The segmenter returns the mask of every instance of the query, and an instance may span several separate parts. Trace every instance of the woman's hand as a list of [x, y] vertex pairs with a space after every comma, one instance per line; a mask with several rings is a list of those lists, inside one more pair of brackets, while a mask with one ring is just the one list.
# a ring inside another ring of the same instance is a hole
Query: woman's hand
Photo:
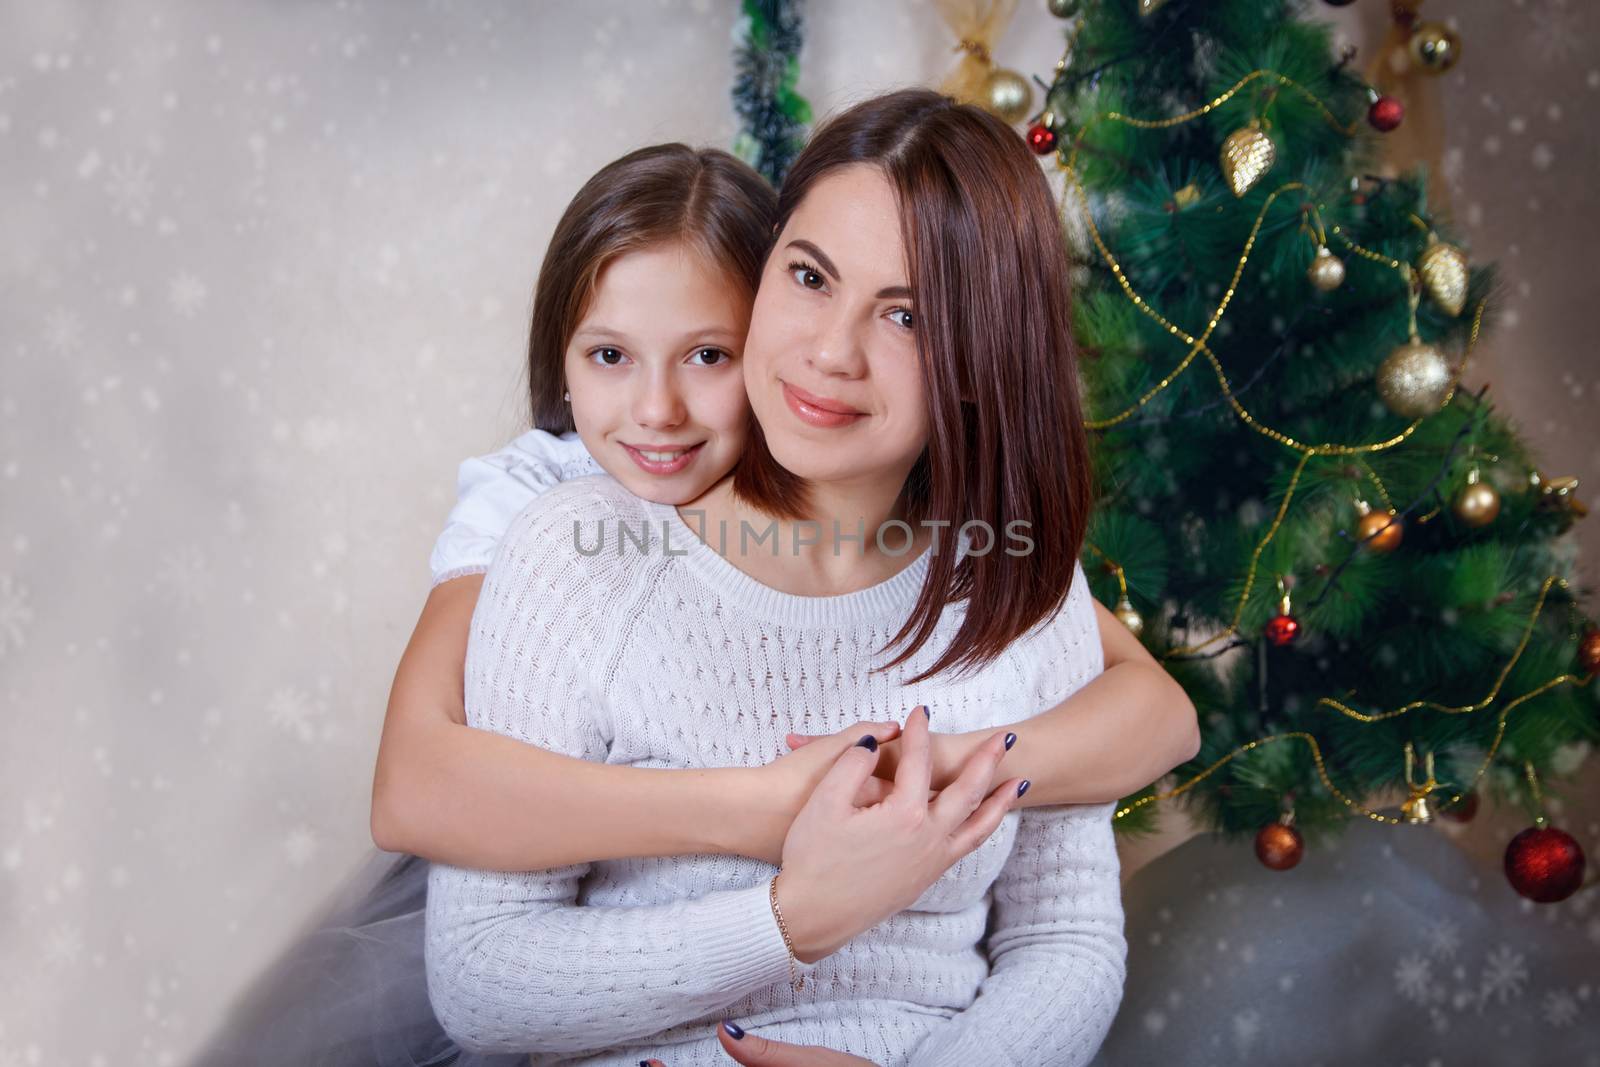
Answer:
[[901, 730], [901, 759], [890, 794], [880, 803], [858, 808], [852, 802], [879, 762], [876, 742], [849, 746], [836, 759], [793, 822], [782, 851], [776, 894], [798, 958], [807, 964], [822, 959], [859, 934], [914, 903], [947, 869], [991, 835], [1019, 795], [1020, 779], [992, 780], [1005, 750], [1005, 731], [998, 731], [977, 747], [949, 786], [930, 799], [930, 744], [928, 719], [918, 707]]
[[[722, 1046], [732, 1060], [747, 1067], [864, 1067], [878, 1067], [874, 1062], [861, 1057], [816, 1045], [800, 1045], [747, 1033], [732, 1023], [724, 1023], [716, 1028]], [[663, 1060], [653, 1058], [641, 1062], [654, 1067], [668, 1067]]]

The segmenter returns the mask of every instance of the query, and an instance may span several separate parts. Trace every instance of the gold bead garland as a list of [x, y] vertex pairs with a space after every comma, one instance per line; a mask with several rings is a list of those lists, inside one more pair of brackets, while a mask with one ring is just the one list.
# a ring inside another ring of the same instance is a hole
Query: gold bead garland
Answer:
[[[1294, 188], [1307, 189], [1302, 183], [1288, 182], [1274, 191], [1262, 205], [1222, 300], [1199, 338], [1190, 335], [1156, 311], [1135, 291], [1095, 225], [1076, 165], [1084, 134], [1098, 121], [1119, 121], [1144, 129], [1165, 129], [1210, 113], [1254, 79], [1270, 77], [1307, 97], [1333, 126], [1352, 137], [1357, 127], [1341, 125], [1322, 102], [1291, 79], [1271, 71], [1257, 70], [1199, 109], [1169, 119], [1140, 120], [1112, 111], [1092, 118], [1074, 136], [1070, 154], [1056, 159], [1082, 206], [1082, 217], [1090, 236], [1127, 298], [1190, 348], [1176, 368], [1127, 409], [1110, 418], [1086, 421], [1089, 429], [1105, 429], [1126, 420], [1170, 386], [1190, 367], [1197, 355], [1205, 355], [1235, 416], [1259, 433], [1302, 453], [1271, 524], [1252, 554], [1244, 586], [1229, 626], [1203, 643], [1169, 650], [1163, 658], [1194, 653], [1235, 633], [1251, 594], [1260, 557], [1283, 523], [1296, 488], [1312, 456], [1374, 453], [1392, 448], [1409, 438], [1423, 419], [1419, 415], [1402, 432], [1386, 440], [1363, 445], [1308, 445], [1260, 423], [1239, 403], [1218, 358], [1206, 343], [1233, 297], [1266, 214], [1277, 196]], [[1300, 731], [1267, 736], [1240, 746], [1176, 788], [1142, 798], [1114, 813], [1120, 819], [1147, 803], [1179, 796], [1233, 759], [1261, 745], [1288, 739], [1301, 739], [1310, 746], [1318, 775], [1330, 792], [1348, 807], [1376, 821], [1394, 825], [1403, 819], [1371, 812], [1342, 793], [1328, 776], [1319, 746], [1311, 734]], [[1452, 246], [1442, 244], [1432, 232], [1420, 269], [1429, 293], [1445, 310], [1458, 315], [1455, 296], [1465, 297], [1465, 257]], [[1382, 715], [1366, 716], [1329, 697], [1318, 701], [1361, 721], [1378, 721], [1424, 706], [1459, 713], [1479, 710], [1493, 702], [1527, 644], [1550, 587], [1566, 580], [1553, 576], [1545, 581], [1519, 647], [1482, 702], [1453, 710], [1429, 701], [1417, 701]], [[1472, 780], [1448, 802], [1452, 806], [1472, 791], [1490, 765], [1503, 739], [1507, 718], [1516, 707], [1560, 685], [1586, 682], [1587, 678], [1564, 673], [1507, 703], [1498, 716], [1495, 738]], [[1412, 797], [1403, 808], [1408, 821], [1427, 821], [1431, 816], [1425, 800], [1439, 784], [1432, 776], [1432, 752], [1426, 756], [1426, 781], [1417, 784], [1412, 774], [1413, 749], [1406, 744], [1407, 778]], [[1407, 281], [1412, 338], [1416, 339], [1414, 291], [1410, 266], [1352, 242], [1336, 224], [1331, 230], [1352, 252], [1395, 269]], [[1480, 331], [1486, 300], [1476, 305], [1465, 354], [1442, 389], [1436, 411], [1451, 403]], [[1334, 289], [1343, 279], [1342, 263], [1337, 277], [1325, 266], [1312, 277], [1319, 288]], [[1308, 207], [1319, 228], [1318, 259], [1329, 257], [1316, 204]], [[1382, 484], [1368, 466], [1389, 510], [1393, 510]], [[1437, 506], [1417, 521], [1425, 524], [1439, 512]], [[1243, 192], [1229, 175], [1235, 194]], [[1112, 563], [1122, 584], [1121, 566]], [[1064, 70], [1065, 57], [1056, 69]]]

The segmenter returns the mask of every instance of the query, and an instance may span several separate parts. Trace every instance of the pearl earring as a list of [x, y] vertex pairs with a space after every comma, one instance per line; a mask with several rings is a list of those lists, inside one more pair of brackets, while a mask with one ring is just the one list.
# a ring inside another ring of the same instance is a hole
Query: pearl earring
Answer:
[[570, 403], [571, 399], [570, 392], [563, 392], [563, 401]]

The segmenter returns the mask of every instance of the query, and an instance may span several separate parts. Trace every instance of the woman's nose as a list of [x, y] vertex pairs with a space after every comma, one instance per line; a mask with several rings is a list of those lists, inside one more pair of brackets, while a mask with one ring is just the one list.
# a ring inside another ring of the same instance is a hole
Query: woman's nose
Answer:
[[809, 359], [811, 366], [821, 374], [851, 378], [861, 377], [865, 370], [865, 359], [859, 325], [853, 315], [839, 314], [832, 319], [818, 336]]

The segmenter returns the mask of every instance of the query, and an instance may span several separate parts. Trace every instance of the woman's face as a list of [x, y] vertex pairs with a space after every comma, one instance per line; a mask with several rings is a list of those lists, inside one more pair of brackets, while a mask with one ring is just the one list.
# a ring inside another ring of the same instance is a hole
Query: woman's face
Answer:
[[923, 382], [914, 336], [915, 325], [895, 192], [879, 167], [856, 164], [838, 168], [816, 181], [789, 219], [765, 265], [744, 348], [744, 379], [751, 407], [777, 463], [811, 482], [868, 485], [898, 492], [929, 437]]
[[740, 287], [695, 247], [674, 241], [620, 256], [602, 269], [587, 309], [568, 344], [564, 364], [574, 422], [581, 439], [596, 461], [635, 495], [663, 504], [681, 504], [695, 499], [731, 469], [746, 443], [749, 413], [740, 366], [751, 303]]

